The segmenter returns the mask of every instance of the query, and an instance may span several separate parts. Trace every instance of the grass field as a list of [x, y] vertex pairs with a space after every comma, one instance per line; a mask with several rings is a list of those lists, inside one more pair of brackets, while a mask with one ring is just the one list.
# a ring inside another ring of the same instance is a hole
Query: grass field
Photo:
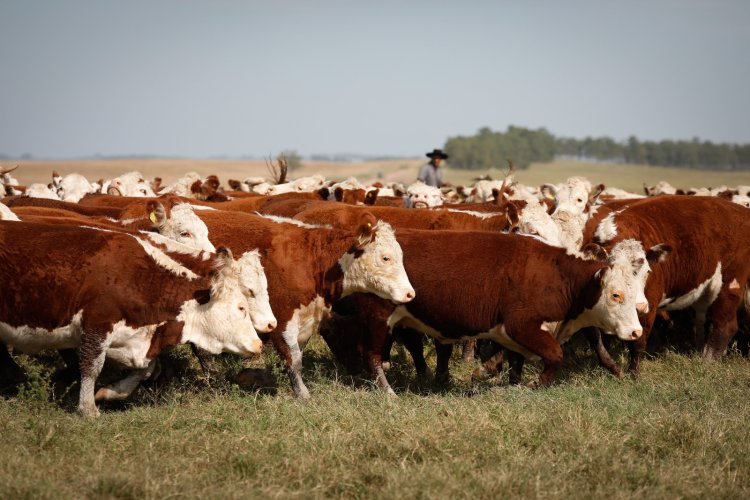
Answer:
[[[142, 387], [125, 406], [108, 406], [98, 420], [85, 420], [71, 413], [76, 390], [51, 396], [47, 365], [22, 356], [33, 377], [20, 394], [0, 401], [3, 446], [0, 455], [0, 498], [164, 498], [169, 496], [227, 498], [295, 498], [299, 497], [380, 498], [596, 497], [601, 498], [742, 498], [750, 495], [750, 451], [748, 444], [750, 362], [735, 353], [719, 363], [707, 363], [695, 357], [668, 352], [645, 362], [640, 380], [618, 380], [596, 367], [593, 358], [579, 348], [575, 357], [568, 358], [555, 386], [541, 391], [507, 386], [504, 379], [472, 383], [469, 366], [453, 358], [454, 382], [446, 389], [418, 381], [405, 355], [398, 351], [389, 377], [400, 396], [393, 399], [373, 389], [367, 381], [339, 377], [325, 345], [315, 337], [305, 356], [305, 374], [314, 398], [308, 403], [296, 402], [274, 354], [254, 364], [266, 363], [274, 390], [269, 394], [247, 391], [219, 377], [206, 387], [185, 348], [172, 355], [182, 366], [178, 380], [159, 387]], [[223, 357], [222, 368], [232, 374], [242, 363]], [[524, 375], [528, 381], [535, 376], [533, 365]]]
[[[750, 493], [750, 404], [750, 362], [735, 353], [714, 364], [689, 355], [667, 352], [645, 361], [641, 378], [618, 380], [597, 367], [592, 355], [580, 346], [567, 361], [553, 388], [538, 390], [507, 386], [507, 377], [485, 382], [471, 381], [471, 366], [452, 360], [453, 383], [447, 389], [416, 378], [410, 360], [399, 350], [388, 378], [400, 396], [392, 399], [374, 389], [368, 380], [346, 378], [338, 372], [326, 346], [316, 336], [306, 350], [304, 375], [314, 397], [306, 405], [295, 400], [275, 353], [268, 352], [248, 365], [229, 356], [220, 358], [221, 375], [206, 383], [188, 349], [178, 348], [172, 355], [178, 375], [170, 381], [141, 387], [127, 404], [105, 406], [100, 419], [86, 420], [74, 415], [78, 386], [67, 389], [51, 383], [51, 372], [59, 362], [55, 353], [41, 358], [19, 356], [31, 378], [17, 392], [9, 391], [0, 401], [0, 498], [268, 498], [446, 498], [454, 497], [635, 498], [746, 498]], [[560, 161], [517, 172], [517, 178], [523, 183], [557, 182], [575, 174], [640, 193], [642, 184], [664, 179], [679, 187], [750, 184], [750, 175], [622, 165], [599, 165]], [[52, 170], [82, 173], [92, 180], [139, 168], [147, 177], [162, 175], [166, 183], [191, 170], [224, 178], [267, 174], [264, 162], [169, 160], [111, 160], [83, 162], [24, 162], [16, 173], [22, 183], [47, 182]], [[294, 177], [319, 172], [330, 177], [412, 181], [421, 160], [342, 164], [308, 162]], [[258, 391], [243, 388], [229, 380], [244, 365], [268, 372], [270, 390]], [[458, 185], [481, 173], [447, 170], [444, 178]], [[524, 373], [527, 382], [536, 376], [533, 364]]]
[[[50, 182], [52, 170], [56, 170], [62, 174], [77, 172], [83, 174], [91, 181], [101, 178], [110, 178], [131, 170], [140, 170], [148, 180], [160, 175], [166, 183], [170, 183], [189, 171], [196, 171], [203, 175], [217, 174], [224, 184], [228, 178], [242, 179], [249, 176], [268, 176], [267, 164], [262, 160], [117, 159], [112, 160], [48, 161], [19, 161], [20, 168], [13, 173], [22, 184], [37, 182]], [[726, 172], [654, 167], [642, 165], [600, 164], [564, 160], [554, 162], [532, 164], [528, 169], [516, 171], [516, 180], [529, 185], [536, 185], [547, 182], [556, 183], [575, 175], [585, 176], [593, 182], [641, 193], [644, 183], [651, 185], [663, 179], [678, 187], [704, 187], [726, 185], [750, 184], [750, 172]], [[343, 179], [352, 175], [364, 182], [380, 180], [410, 183], [415, 180], [421, 160], [397, 160], [342, 163], [304, 161], [300, 169], [290, 174], [291, 178], [320, 173], [331, 179]], [[504, 172], [498, 169], [477, 171], [456, 170], [447, 168], [443, 179], [454, 184], [470, 185], [473, 178], [488, 173], [494, 178], [502, 178]]]

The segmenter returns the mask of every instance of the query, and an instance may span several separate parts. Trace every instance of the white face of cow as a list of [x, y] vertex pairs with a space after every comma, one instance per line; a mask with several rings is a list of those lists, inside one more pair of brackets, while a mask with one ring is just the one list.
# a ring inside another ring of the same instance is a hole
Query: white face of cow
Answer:
[[563, 246], [560, 228], [546, 211], [545, 207], [536, 202], [530, 202], [520, 211], [518, 227], [520, 233], [538, 236], [550, 245], [561, 247]]
[[93, 191], [92, 186], [84, 176], [76, 173], [65, 175], [57, 184], [57, 193], [60, 199], [67, 202], [77, 203], [87, 194]]
[[403, 263], [403, 252], [390, 225], [380, 221], [373, 227], [374, 237], [368, 236], [364, 239], [360, 235], [360, 240], [354, 251], [349, 251], [339, 260], [339, 264], [344, 274], [343, 285], [343, 295], [358, 292], [373, 293], [385, 299], [398, 303], [405, 303], [411, 301], [415, 296], [415, 292], [406, 274]]
[[315, 175], [301, 178], [297, 179], [291, 183], [292, 185], [293, 191], [300, 192], [310, 192], [315, 191], [323, 187], [325, 183], [325, 178], [321, 175], [317, 174]]
[[192, 342], [198, 346], [213, 353], [228, 352], [245, 356], [262, 352], [262, 343], [257, 334], [250, 315], [250, 305], [240, 286], [238, 264], [232, 259], [231, 252], [221, 248], [217, 262], [216, 272], [212, 278], [210, 296], [207, 302], [200, 304], [196, 300], [187, 301], [176, 320], [184, 322], [183, 335], [183, 342]]
[[[294, 186], [290, 183], [286, 183], [284, 184], [272, 185], [267, 188], [263, 194], [271, 196], [287, 193], [295, 191]], [[260, 190], [260, 186], [258, 186]]]
[[555, 193], [556, 207], [555, 212], [560, 211], [566, 211], [575, 214], [581, 214], [585, 211], [592, 189], [591, 183], [586, 179], [579, 177], [574, 177], [569, 179], [562, 186], [558, 187]]
[[407, 188], [407, 193], [404, 197], [404, 206], [407, 208], [424, 208], [435, 207], [443, 204], [443, 196], [441, 191], [438, 187], [429, 186], [421, 182], [417, 182]]
[[629, 270], [633, 278], [633, 285], [635, 292], [635, 298], [636, 308], [638, 312], [643, 314], [648, 313], [649, 307], [645, 292], [646, 281], [651, 270], [646, 254], [640, 242], [632, 239], [628, 239], [617, 243], [613, 248], [608, 259], [614, 269], [620, 269], [626, 275]]
[[255, 329], [262, 332], [269, 332], [276, 328], [277, 321], [272, 311], [268, 291], [268, 285], [266, 276], [260, 260], [260, 254], [258, 250], [245, 252], [237, 261], [238, 279], [240, 287], [250, 306], [249, 312]]
[[597, 272], [601, 289], [601, 293], [599, 299], [589, 313], [591, 324], [600, 328], [609, 333], [613, 333], [622, 340], [634, 340], [640, 337], [642, 333], [642, 328], [639, 321], [636, 307], [637, 295], [637, 283], [632, 270], [624, 269], [617, 267], [610, 267]]
[[191, 206], [186, 203], [181, 203], [173, 206], [170, 212], [170, 216], [165, 219], [163, 223], [159, 225], [159, 233], [166, 237], [174, 240], [194, 248], [211, 252], [215, 252], [217, 248], [209, 241], [208, 234], [208, 229], [204, 222], [195, 214]]
[[108, 193], [113, 194], [118, 194], [122, 196], [137, 197], [154, 197], [156, 196], [148, 182], [144, 178], [140, 172], [134, 171], [122, 175], [113, 179], [110, 183], [108, 189]]
[[60, 200], [55, 191], [51, 190], [47, 185], [40, 183], [33, 183], [27, 187], [24, 195], [33, 198], [38, 198]]

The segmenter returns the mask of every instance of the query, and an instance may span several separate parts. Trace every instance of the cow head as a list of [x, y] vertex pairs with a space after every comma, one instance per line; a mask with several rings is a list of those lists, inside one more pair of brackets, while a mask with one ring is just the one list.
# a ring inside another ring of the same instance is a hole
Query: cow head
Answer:
[[191, 206], [186, 203], [178, 203], [171, 207], [168, 215], [163, 205], [159, 202], [151, 200], [146, 205], [149, 218], [158, 232], [164, 236], [194, 248], [211, 252], [216, 252], [215, 248], [208, 238], [208, 229], [204, 222], [195, 214]]
[[218, 249], [211, 278], [211, 288], [207, 296], [200, 294], [201, 298], [185, 303], [176, 319], [183, 322], [183, 342], [190, 342], [212, 353], [228, 352], [245, 356], [262, 352], [262, 344], [253, 325], [250, 313], [250, 306], [239, 281], [240, 264], [234, 260], [229, 249], [223, 247]]
[[255, 329], [261, 332], [269, 332], [276, 328], [277, 321], [272, 311], [269, 298], [267, 278], [261, 263], [259, 250], [246, 251], [237, 261], [236, 266], [240, 287], [250, 306], [249, 312]]
[[140, 172], [132, 171], [115, 178], [110, 182], [107, 193], [113, 195], [127, 196], [134, 197], [154, 197], [156, 196], [151, 187]]
[[403, 263], [403, 252], [395, 237], [395, 233], [390, 225], [381, 221], [377, 222], [371, 213], [366, 213], [363, 217], [358, 233], [352, 246], [339, 260], [340, 267], [344, 275], [342, 296], [356, 292], [373, 293], [385, 299], [400, 303], [407, 303], [415, 297], [415, 292], [406, 274]]
[[590, 313], [591, 323], [609, 333], [613, 333], [623, 340], [636, 340], [642, 333], [642, 328], [637, 315], [649, 313], [649, 305], [645, 293], [646, 280], [651, 269], [650, 264], [663, 261], [672, 249], [668, 245], [659, 244], [645, 252], [640, 242], [630, 239], [618, 242], [612, 249], [609, 255], [599, 246], [591, 243], [585, 247], [584, 253], [595, 254], [600, 259], [604, 258], [608, 266], [596, 272], [600, 294]]
[[588, 207], [593, 204], [604, 189], [603, 183], [593, 187], [587, 179], [580, 177], [571, 177], [563, 184], [556, 189], [555, 194], [556, 207], [555, 211], [566, 211], [575, 214], [581, 214], [587, 211]]
[[442, 192], [439, 188], [427, 185], [421, 182], [416, 182], [408, 187], [406, 194], [404, 197], [404, 208], [429, 208], [441, 205], [443, 204], [443, 197]]

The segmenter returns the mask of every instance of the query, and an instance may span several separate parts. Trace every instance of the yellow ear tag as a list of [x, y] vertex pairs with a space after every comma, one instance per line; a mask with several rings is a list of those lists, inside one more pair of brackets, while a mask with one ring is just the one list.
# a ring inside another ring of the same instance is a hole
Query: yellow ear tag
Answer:
[[368, 228], [371, 228], [372, 226], [372, 224], [368, 222], [367, 225]]
[[157, 223], [157, 219], [154, 211], [149, 214], [149, 219], [155, 224]]

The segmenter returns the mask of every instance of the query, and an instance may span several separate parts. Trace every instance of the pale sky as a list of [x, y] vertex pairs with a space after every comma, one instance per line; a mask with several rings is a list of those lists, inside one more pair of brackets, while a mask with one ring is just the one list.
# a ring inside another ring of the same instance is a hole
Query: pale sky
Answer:
[[261, 156], [291, 148], [305, 155], [320, 153], [420, 156], [455, 135], [473, 135], [483, 125], [501, 131], [511, 124], [533, 128], [544, 127], [557, 136], [609, 136], [621, 141], [632, 135], [648, 140], [701, 138], [719, 142], [750, 142], [750, 1], [693, 0], [613, 1], [388, 1], [92, 0], [0, 0], [0, 154], [66, 158], [94, 155]]

